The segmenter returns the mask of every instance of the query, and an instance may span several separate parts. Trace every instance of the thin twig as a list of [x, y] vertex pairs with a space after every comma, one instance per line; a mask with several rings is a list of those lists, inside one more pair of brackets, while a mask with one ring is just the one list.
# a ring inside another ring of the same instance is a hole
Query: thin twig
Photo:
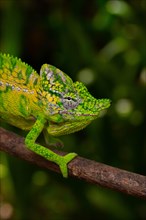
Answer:
[[[146, 176], [141, 175], [116, 168], [100, 163], [84, 158], [78, 156], [68, 164], [69, 175], [97, 185], [118, 191], [130, 195], [141, 198], [146, 199]], [[40, 156], [32, 152], [25, 147], [24, 142], [24, 138], [2, 128], [0, 128], [0, 150], [6, 152], [11, 155], [13, 155], [20, 158], [44, 168], [60, 173], [59, 167], [55, 164], [46, 160]], [[61, 155], [65, 155], [65, 152], [54, 151]]]

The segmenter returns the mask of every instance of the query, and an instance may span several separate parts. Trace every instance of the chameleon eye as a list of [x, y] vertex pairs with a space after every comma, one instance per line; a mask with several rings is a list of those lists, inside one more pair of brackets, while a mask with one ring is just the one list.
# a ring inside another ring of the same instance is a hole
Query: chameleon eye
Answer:
[[65, 97], [64, 99], [69, 100], [67, 101], [73, 100], [71, 101], [76, 101], [74, 100], [70, 97]]
[[77, 107], [79, 103], [77, 99], [69, 97], [63, 97], [62, 100], [63, 106], [67, 109], [72, 109]]

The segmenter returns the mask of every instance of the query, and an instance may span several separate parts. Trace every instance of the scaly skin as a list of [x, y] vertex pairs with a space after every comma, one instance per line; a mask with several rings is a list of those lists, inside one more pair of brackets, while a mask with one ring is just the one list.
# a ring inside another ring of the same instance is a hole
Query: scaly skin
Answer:
[[73, 83], [70, 77], [55, 67], [47, 64], [44, 64], [41, 68], [40, 75], [31, 67], [20, 60], [9, 55], [0, 54], [0, 118], [4, 120], [8, 123], [25, 130], [30, 130], [25, 139], [26, 146], [31, 150], [49, 160], [58, 164], [64, 177], [68, 176], [67, 168], [67, 164], [78, 154], [70, 153], [65, 156], [61, 156], [56, 154], [50, 150], [36, 143], [37, 138], [44, 129], [48, 134], [52, 140], [52, 137], [68, 134], [79, 130], [87, 126], [92, 121], [98, 117], [100, 111], [109, 107], [110, 103], [110, 99], [96, 99], [89, 93], [87, 89], [82, 83], [78, 82]]

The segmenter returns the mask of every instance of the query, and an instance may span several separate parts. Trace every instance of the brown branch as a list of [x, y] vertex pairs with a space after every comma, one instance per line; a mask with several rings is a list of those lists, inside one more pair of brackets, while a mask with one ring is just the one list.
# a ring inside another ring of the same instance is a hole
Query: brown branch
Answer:
[[[80, 157], [76, 157], [73, 161], [70, 162], [68, 166], [69, 172], [69, 176], [73, 176], [79, 179], [85, 180], [85, 181], [108, 188], [141, 198], [146, 199], [146, 176], [141, 175], [116, 168], [100, 163]], [[44, 168], [60, 173], [59, 167], [53, 163], [48, 161], [32, 152], [27, 149], [24, 144], [24, 138], [17, 135], [2, 128], [0, 128], [0, 150], [8, 153], [30, 162]], [[66, 154], [62, 152], [54, 151], [61, 155]]]

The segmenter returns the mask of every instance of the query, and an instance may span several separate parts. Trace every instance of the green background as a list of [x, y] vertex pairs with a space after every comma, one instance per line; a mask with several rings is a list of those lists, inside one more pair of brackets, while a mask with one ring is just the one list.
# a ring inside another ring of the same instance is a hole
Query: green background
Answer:
[[[39, 1], [31, 0], [0, 0], [0, 50], [4, 53], [8, 53], [21, 58], [24, 61], [32, 66], [39, 73], [40, 68], [43, 63], [49, 63], [59, 68], [68, 74], [74, 81], [79, 80], [83, 82], [88, 88], [92, 95], [98, 98], [110, 98], [113, 104], [107, 112], [82, 131], [62, 137], [65, 145], [63, 151], [76, 152], [83, 157], [144, 175], [146, 175], [146, 27], [146, 0], [128, 0], [130, 1], [106, 0], [74, 0], [69, 1], [65, 0], [43, 0]], [[58, 220], [63, 219], [118, 219], [129, 220], [146, 219], [146, 203], [142, 200], [116, 192], [99, 187], [71, 178], [65, 179], [60, 175], [39, 168], [28, 163], [1, 153], [0, 160], [0, 176], [1, 190], [0, 198], [1, 202], [0, 211], [0, 219], [29, 220], [33, 219], [37, 220], [44, 219]], [[15, 128], [10, 128], [23, 136], [24, 133]]]

